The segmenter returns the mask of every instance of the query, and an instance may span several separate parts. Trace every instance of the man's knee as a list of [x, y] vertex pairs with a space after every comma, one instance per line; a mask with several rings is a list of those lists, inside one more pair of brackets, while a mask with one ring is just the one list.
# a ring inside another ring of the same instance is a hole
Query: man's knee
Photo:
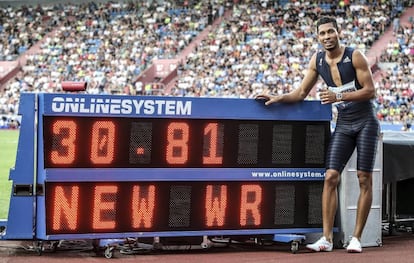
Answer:
[[371, 172], [367, 172], [358, 170], [357, 173], [358, 178], [360, 187], [363, 188], [367, 189], [371, 189], [372, 187], [372, 174]]
[[338, 171], [332, 169], [328, 169], [326, 172], [325, 179], [325, 185], [332, 187], [336, 187], [339, 183], [340, 179], [340, 175]]

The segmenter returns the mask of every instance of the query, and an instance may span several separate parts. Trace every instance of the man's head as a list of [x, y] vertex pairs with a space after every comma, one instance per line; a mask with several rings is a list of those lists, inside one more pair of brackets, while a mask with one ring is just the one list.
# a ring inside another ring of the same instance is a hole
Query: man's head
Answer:
[[319, 27], [324, 24], [328, 24], [331, 23], [334, 28], [338, 31], [339, 31], [337, 23], [336, 18], [328, 16], [322, 16], [317, 22], [317, 33], [319, 33]]
[[317, 30], [318, 38], [321, 43], [326, 50], [330, 51], [335, 49], [340, 46], [339, 45], [339, 32], [337, 23], [335, 18], [327, 16], [325, 16], [320, 18], [317, 22]]

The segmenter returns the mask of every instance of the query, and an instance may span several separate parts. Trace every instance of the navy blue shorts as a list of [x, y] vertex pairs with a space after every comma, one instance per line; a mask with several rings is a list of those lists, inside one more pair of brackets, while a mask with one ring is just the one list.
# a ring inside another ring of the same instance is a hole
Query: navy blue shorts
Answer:
[[369, 117], [355, 121], [338, 121], [334, 132], [331, 137], [327, 152], [326, 163], [326, 169], [333, 169], [342, 172], [349, 159], [354, 151], [355, 147], [357, 148], [357, 170], [368, 172], [372, 172], [374, 167], [376, 151], [377, 151], [377, 146], [380, 133], [380, 126], [378, 121], [375, 117], [369, 116]]

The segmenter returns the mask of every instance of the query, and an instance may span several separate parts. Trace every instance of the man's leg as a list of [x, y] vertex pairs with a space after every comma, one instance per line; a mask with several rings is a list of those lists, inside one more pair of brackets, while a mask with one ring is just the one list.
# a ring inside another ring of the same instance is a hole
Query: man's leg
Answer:
[[322, 196], [322, 206], [323, 228], [323, 236], [319, 240], [312, 244], [309, 244], [306, 246], [309, 250], [318, 252], [321, 251], [332, 251], [333, 247], [333, 228], [337, 207], [337, 202], [338, 198], [337, 193], [337, 188], [339, 181], [339, 172], [333, 169], [328, 169], [326, 172], [323, 191]]
[[340, 175], [338, 171], [331, 169], [326, 170], [326, 174], [322, 196], [322, 206], [323, 228], [323, 234], [329, 242], [333, 243], [333, 229], [336, 212], [337, 211], [338, 199], [337, 187], [340, 179]]
[[358, 253], [362, 253], [362, 248], [360, 240], [364, 228], [369, 214], [372, 202], [372, 172], [365, 172], [358, 170], [357, 174], [358, 174], [359, 185], [360, 189], [360, 193], [357, 205], [357, 209], [356, 222], [352, 238], [349, 243], [347, 247], [347, 252]]
[[364, 228], [371, 208], [372, 202], [372, 174], [373, 173], [369, 172], [357, 171], [360, 189], [360, 193], [357, 205], [357, 211], [355, 228], [353, 234], [353, 236], [359, 239], [361, 238], [362, 234]]

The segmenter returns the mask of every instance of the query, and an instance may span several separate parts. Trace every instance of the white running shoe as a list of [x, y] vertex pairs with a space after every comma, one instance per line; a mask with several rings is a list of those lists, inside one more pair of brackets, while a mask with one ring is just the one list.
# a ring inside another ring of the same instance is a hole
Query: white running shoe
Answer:
[[317, 241], [315, 243], [306, 245], [306, 248], [312, 251], [317, 252], [331, 252], [333, 249], [333, 243], [329, 242], [324, 236]]
[[352, 237], [351, 242], [350, 240], [349, 244], [346, 249], [348, 253], [361, 253], [362, 251], [361, 243], [360, 242], [356, 237]]

